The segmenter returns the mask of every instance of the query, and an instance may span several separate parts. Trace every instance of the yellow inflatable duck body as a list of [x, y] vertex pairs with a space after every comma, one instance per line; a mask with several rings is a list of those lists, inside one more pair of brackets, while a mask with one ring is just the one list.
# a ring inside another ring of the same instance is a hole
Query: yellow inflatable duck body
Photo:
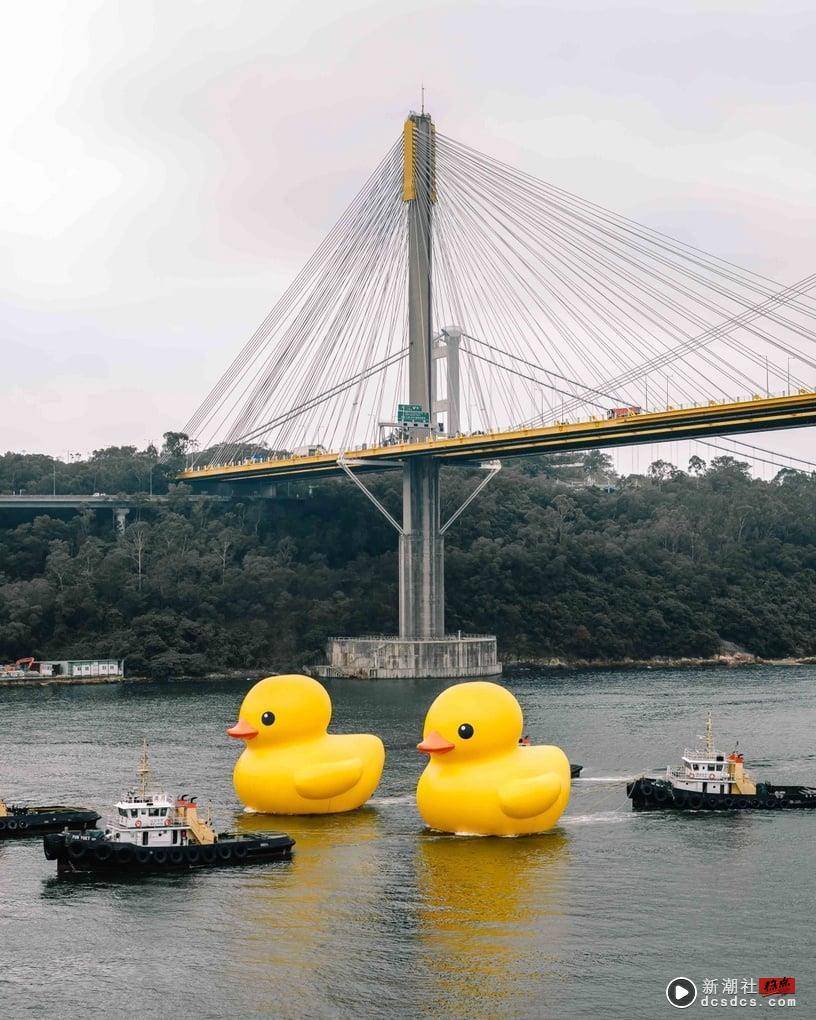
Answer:
[[457, 684], [443, 691], [431, 705], [425, 720], [423, 741], [416, 746], [431, 757], [417, 785], [417, 804], [423, 820], [432, 829], [459, 834], [509, 836], [544, 832], [552, 828], [565, 810], [570, 796], [570, 765], [560, 747], [519, 745], [524, 725], [521, 709], [512, 693], [494, 683], [480, 681]]
[[377, 787], [382, 773], [385, 755], [383, 743], [377, 736], [365, 734], [331, 735], [327, 733], [332, 709], [330, 697], [324, 687], [314, 679], [301, 675], [281, 675], [263, 678], [247, 693], [240, 708], [238, 722], [226, 733], [247, 743], [235, 766], [233, 780], [237, 796], [246, 807], [261, 813], [297, 815], [337, 813], [354, 810], [366, 802]]

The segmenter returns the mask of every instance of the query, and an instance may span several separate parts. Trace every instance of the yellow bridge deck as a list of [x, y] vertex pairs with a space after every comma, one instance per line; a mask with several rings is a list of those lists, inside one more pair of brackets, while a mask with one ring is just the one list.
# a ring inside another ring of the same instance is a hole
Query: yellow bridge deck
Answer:
[[692, 439], [729, 434], [793, 428], [816, 425], [816, 392], [801, 391], [794, 395], [723, 402], [713, 401], [706, 405], [635, 414], [621, 418], [595, 418], [575, 423], [565, 422], [547, 426], [450, 437], [441, 436], [397, 445], [380, 446], [266, 460], [252, 460], [189, 469], [180, 473], [178, 479], [189, 483], [222, 481], [231, 482], [283, 478], [305, 478], [331, 475], [341, 472], [339, 457], [355, 461], [355, 470], [385, 469], [413, 457], [434, 456], [444, 463], [463, 462], [538, 453], [561, 452]]

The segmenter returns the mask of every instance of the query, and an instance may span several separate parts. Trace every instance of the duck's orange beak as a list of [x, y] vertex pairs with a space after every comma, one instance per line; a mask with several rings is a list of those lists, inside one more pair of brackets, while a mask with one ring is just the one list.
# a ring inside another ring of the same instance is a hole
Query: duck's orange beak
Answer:
[[254, 729], [244, 721], [240, 719], [237, 723], [226, 731], [229, 736], [237, 739], [241, 739], [248, 741], [254, 738], [258, 735], [258, 731]]
[[455, 749], [455, 745], [446, 740], [436, 731], [432, 731], [424, 737], [422, 742], [417, 745], [417, 749], [421, 752], [429, 754], [442, 754], [447, 753]]

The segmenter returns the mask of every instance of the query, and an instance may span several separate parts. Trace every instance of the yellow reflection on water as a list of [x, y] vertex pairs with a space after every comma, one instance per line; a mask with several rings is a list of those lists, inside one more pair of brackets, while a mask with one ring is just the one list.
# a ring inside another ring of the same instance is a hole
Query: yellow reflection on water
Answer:
[[423, 970], [430, 983], [433, 1010], [439, 1015], [515, 1015], [515, 1008], [525, 1016], [544, 993], [560, 982], [558, 962], [566, 923], [569, 839], [557, 830], [542, 836], [513, 839], [449, 837], [427, 834], [419, 845], [416, 858], [421, 907], [420, 933], [423, 945]]
[[[244, 870], [244, 900], [251, 905], [252, 916], [233, 966], [256, 975], [269, 995], [275, 989], [297, 1016], [325, 1008], [326, 997], [332, 997], [332, 985], [342, 995], [342, 983], [364, 982], [370, 959], [361, 953], [356, 933], [373, 929], [382, 915], [387, 869], [383, 859], [386, 845], [377, 811], [367, 808], [338, 815], [278, 817], [244, 813], [235, 822], [236, 830], [244, 833], [285, 831], [296, 841], [292, 861], [281, 866]], [[291, 1001], [296, 987], [298, 1002]]]

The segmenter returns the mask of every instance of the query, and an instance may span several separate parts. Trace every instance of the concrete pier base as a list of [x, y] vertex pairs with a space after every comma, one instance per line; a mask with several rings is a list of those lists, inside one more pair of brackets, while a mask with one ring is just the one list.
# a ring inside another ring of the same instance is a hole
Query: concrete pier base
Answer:
[[327, 644], [328, 664], [312, 667], [313, 674], [321, 678], [352, 677], [370, 679], [403, 678], [445, 678], [468, 679], [500, 675], [502, 664], [497, 661], [496, 637], [489, 635], [449, 635], [443, 638], [412, 639], [384, 636], [330, 638]]

